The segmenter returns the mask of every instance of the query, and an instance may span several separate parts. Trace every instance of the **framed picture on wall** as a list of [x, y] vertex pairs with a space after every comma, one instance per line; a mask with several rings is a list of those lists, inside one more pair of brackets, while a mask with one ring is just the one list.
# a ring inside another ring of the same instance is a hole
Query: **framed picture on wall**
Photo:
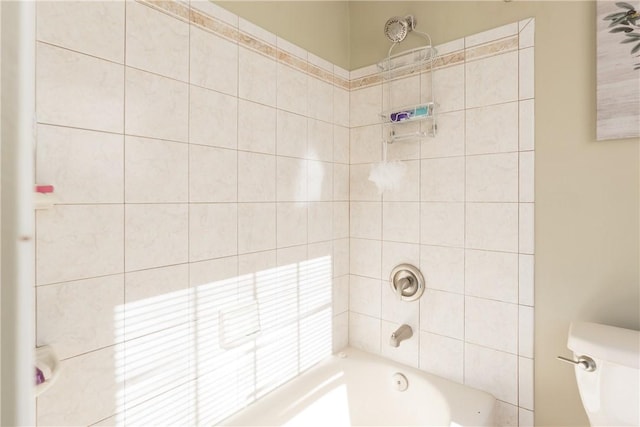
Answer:
[[598, 0], [596, 17], [597, 45], [597, 140], [604, 140], [635, 137], [640, 137], [640, 1], [617, 2], [609, 0]]

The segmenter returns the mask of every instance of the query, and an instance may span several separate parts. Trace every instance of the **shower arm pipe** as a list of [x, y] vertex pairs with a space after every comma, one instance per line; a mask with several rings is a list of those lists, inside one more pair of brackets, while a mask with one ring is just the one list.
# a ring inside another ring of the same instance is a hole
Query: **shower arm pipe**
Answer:
[[1, 104], [1, 180], [2, 186], [1, 241], [2, 259], [0, 300], [2, 315], [0, 328], [1, 350], [0, 364], [1, 408], [0, 424], [8, 426], [35, 426], [34, 369], [35, 321], [34, 306], [34, 212], [33, 207], [34, 171], [33, 152], [35, 100], [35, 2], [27, 1], [0, 2], [2, 58]]

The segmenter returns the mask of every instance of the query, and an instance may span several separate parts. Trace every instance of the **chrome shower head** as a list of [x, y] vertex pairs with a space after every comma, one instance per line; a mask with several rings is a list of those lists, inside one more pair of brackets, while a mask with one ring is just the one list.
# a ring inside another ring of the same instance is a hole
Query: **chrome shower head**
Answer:
[[393, 17], [388, 20], [385, 25], [384, 30], [385, 35], [390, 41], [394, 43], [398, 43], [404, 40], [409, 32], [410, 32], [414, 29], [416, 25], [416, 21], [412, 15], [409, 15], [403, 18], [401, 17]]

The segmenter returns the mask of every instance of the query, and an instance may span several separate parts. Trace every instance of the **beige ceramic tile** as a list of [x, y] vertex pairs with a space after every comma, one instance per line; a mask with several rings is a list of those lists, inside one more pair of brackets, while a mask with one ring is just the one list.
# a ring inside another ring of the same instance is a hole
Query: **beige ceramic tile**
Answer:
[[534, 255], [529, 255], [519, 254], [519, 303], [525, 305], [530, 306], [534, 305]]
[[37, 4], [37, 40], [42, 41], [90, 55], [120, 63], [124, 63], [125, 15], [125, 5], [124, 1], [98, 2], [70, 1], [66, 2], [42, 2]]
[[309, 201], [316, 202], [328, 202], [333, 200], [333, 164], [326, 162], [317, 162], [310, 159], [307, 163], [307, 197]]
[[414, 160], [401, 162], [406, 166], [406, 171], [404, 174], [397, 187], [389, 190], [384, 191], [383, 197], [385, 201], [419, 201], [420, 195], [420, 186], [415, 184], [416, 183], [420, 182], [420, 161]]
[[[177, 386], [137, 405], [126, 409], [126, 420], [133, 425], [140, 425], [144, 424], [155, 425], [194, 425], [193, 414], [193, 397], [195, 393], [195, 383], [192, 381]], [[150, 385], [145, 384], [141, 389]]]
[[307, 84], [308, 96], [308, 103], [307, 112], [309, 117], [331, 123], [333, 120], [333, 101], [334, 88], [332, 84], [317, 78], [313, 76], [309, 75]]
[[534, 124], [534, 99], [519, 101], [519, 149], [522, 151], [533, 150], [535, 145]]
[[383, 240], [390, 241], [412, 243], [419, 243], [420, 237], [420, 202], [385, 202], [383, 205]]
[[277, 158], [277, 201], [307, 201], [307, 161], [302, 159], [297, 159], [279, 156]]
[[520, 21], [519, 48], [521, 49], [534, 46], [535, 25], [535, 21], [534, 17], [529, 19]]
[[518, 153], [507, 153], [505, 154], [496, 154], [473, 156], [466, 157], [466, 200], [476, 202], [518, 202]]
[[516, 405], [517, 403], [517, 384], [518, 372], [517, 365], [518, 359], [516, 355], [511, 354], [472, 344], [466, 344], [464, 361], [465, 365], [465, 384], [487, 391], [494, 395], [499, 400]]
[[380, 122], [380, 113], [382, 110], [382, 89], [380, 85], [356, 90], [350, 93], [350, 123], [351, 127], [356, 127], [374, 124]]
[[457, 247], [463, 247], [464, 243], [465, 227], [464, 223], [465, 219], [465, 208], [463, 203], [452, 203], [430, 202], [421, 204], [421, 244]]
[[534, 254], [534, 203], [519, 203], [519, 253]]
[[186, 142], [188, 141], [189, 102], [189, 90], [188, 85], [174, 80], [138, 70], [127, 68], [126, 77], [125, 133], [132, 135]]
[[381, 322], [379, 318], [371, 317], [353, 312], [349, 312], [349, 345], [371, 353], [378, 354], [380, 353]]
[[514, 304], [467, 296], [465, 299], [465, 341], [502, 351], [516, 354], [518, 346], [518, 306]]
[[485, 298], [513, 303], [518, 303], [518, 255], [511, 253], [495, 252], [471, 250], [465, 250], [465, 294]]
[[184, 81], [188, 81], [189, 75], [189, 24], [181, 21], [143, 4], [135, 2], [128, 2], [126, 13], [126, 65]]
[[122, 319], [115, 319], [113, 314], [120, 312], [124, 303], [124, 282], [122, 274], [39, 287], [37, 287], [37, 346], [52, 345], [60, 359], [64, 359], [112, 345], [123, 340]]
[[522, 427], [531, 427], [535, 426], [534, 415], [534, 411], [526, 410], [528, 409], [518, 408], [518, 425]]
[[521, 152], [519, 156], [519, 202], [534, 202], [534, 152]]
[[533, 410], [533, 360], [525, 357], [520, 357], [518, 360], [518, 405], [522, 408]]
[[349, 237], [349, 202], [333, 202], [333, 239], [340, 239]]
[[334, 277], [339, 277], [350, 273], [350, 239], [344, 238], [345, 239], [334, 240], [333, 247], [333, 273]]
[[189, 319], [189, 307], [190, 299], [188, 275], [189, 269], [187, 264], [172, 266], [129, 273], [125, 274], [125, 284], [124, 297], [126, 303], [124, 307], [124, 317], [125, 339], [131, 339], [181, 324], [186, 323]]
[[36, 240], [36, 284], [45, 284], [119, 273], [123, 271], [123, 242], [124, 214], [122, 205], [73, 205], [65, 206], [61, 205], [52, 210], [38, 212], [36, 218], [37, 235]]
[[518, 355], [532, 358], [534, 357], [534, 308], [520, 305], [519, 308], [519, 322], [518, 324], [519, 328]]
[[458, 111], [440, 114], [437, 119], [438, 129], [437, 133], [435, 137], [423, 138], [421, 141], [421, 158], [432, 158], [458, 156], [464, 155], [465, 151], [465, 111]]
[[36, 152], [36, 183], [54, 185], [57, 199], [62, 203], [121, 203], [123, 199], [124, 172], [123, 167], [124, 151], [123, 137], [119, 135], [53, 126], [38, 125], [38, 148]]
[[333, 161], [336, 162], [349, 164], [349, 128], [344, 127], [340, 126], [333, 126]]
[[427, 289], [420, 303], [421, 316], [420, 317], [420, 329], [426, 331], [453, 338], [462, 339], [464, 336], [464, 296], [459, 294]]
[[140, 205], [128, 204], [125, 210], [125, 248], [126, 254], [125, 267], [128, 272], [137, 270], [187, 262], [188, 258], [188, 206], [184, 204], [144, 204]]
[[192, 85], [190, 89], [190, 100], [189, 142], [198, 144], [229, 148], [237, 148], [238, 103], [237, 98], [218, 92], [197, 87]]
[[277, 68], [277, 104], [278, 108], [294, 113], [307, 115], [307, 75], [303, 72], [278, 61]]
[[463, 374], [464, 342], [459, 340], [431, 333], [420, 331], [420, 369], [442, 377], [459, 383], [463, 383]]
[[519, 99], [529, 99], [534, 97], [534, 47], [519, 50]]
[[[314, 202], [309, 204], [308, 211], [308, 239], [309, 243], [322, 242], [331, 240], [334, 236], [333, 225], [334, 214], [338, 215], [338, 212], [334, 210], [333, 202]], [[343, 234], [339, 237], [348, 237]]]
[[466, 102], [466, 108], [471, 108], [513, 101], [518, 100], [518, 52], [510, 52], [466, 63], [465, 78]]
[[350, 204], [350, 237], [381, 240], [382, 238], [382, 206], [380, 202], [358, 202], [352, 201]]
[[518, 204], [514, 203], [467, 203], [466, 208], [466, 247], [476, 249], [481, 249], [510, 252], [517, 252], [518, 248]]
[[366, 277], [377, 278], [381, 278], [382, 241], [350, 238], [350, 273]]
[[348, 127], [350, 119], [349, 112], [350, 107], [349, 96], [349, 91], [334, 86], [333, 91], [333, 123], [341, 126]]
[[180, 385], [189, 381], [189, 355], [194, 347], [189, 330], [189, 324], [184, 324], [125, 342], [124, 347], [124, 375], [126, 400], [125, 407], [126, 414], [130, 413], [138, 419], [141, 419], [141, 414], [136, 412], [135, 407]]
[[307, 158], [313, 160], [319, 160], [327, 162], [332, 162], [334, 157], [333, 152], [333, 126], [329, 123], [313, 119], [308, 119], [308, 133]]
[[349, 166], [341, 164], [333, 164], [333, 200], [348, 201], [349, 199]]
[[308, 186], [307, 188], [309, 201], [331, 201], [333, 196], [333, 164], [328, 162], [310, 161], [307, 162]]
[[110, 62], [41, 43], [37, 43], [36, 94], [36, 109], [39, 123], [44, 123], [121, 133], [123, 129], [124, 85], [124, 67]]
[[378, 124], [353, 128], [350, 131], [350, 164], [373, 163], [382, 161], [382, 145], [380, 142], [382, 139], [382, 127]]
[[338, 352], [348, 346], [349, 342], [349, 336], [348, 338], [349, 328], [349, 312], [344, 312], [333, 317], [332, 349], [334, 353]]
[[276, 150], [276, 109], [271, 107], [244, 100], [240, 100], [238, 106], [238, 149], [243, 150], [271, 154], [275, 154]]
[[241, 254], [252, 252], [275, 249], [276, 247], [276, 203], [242, 203], [238, 205], [238, 252]]
[[439, 246], [421, 246], [420, 251], [420, 268], [425, 278], [426, 286], [431, 289], [440, 290], [458, 293], [463, 293], [465, 285], [465, 261], [464, 250], [461, 248], [454, 248]]
[[282, 110], [277, 110], [277, 132], [276, 151], [279, 156], [286, 156], [300, 158], [306, 158], [307, 154], [307, 126], [308, 118]]
[[234, 150], [193, 145], [190, 145], [189, 149], [190, 153], [189, 158], [189, 186], [190, 202], [232, 202], [237, 201], [237, 152]]
[[466, 110], [466, 154], [483, 154], [505, 152], [513, 152], [518, 150], [518, 103], [514, 102]]
[[126, 136], [125, 141], [125, 202], [130, 203], [152, 203], [187, 202], [188, 193], [188, 146], [182, 143]]
[[191, 262], [234, 255], [237, 253], [238, 228], [238, 206], [234, 203], [218, 203], [214, 204], [190, 204], [189, 209], [189, 258]]
[[368, 179], [372, 164], [362, 164], [360, 165], [351, 165], [349, 169], [350, 175], [350, 198], [354, 201], [377, 201], [381, 200], [381, 195], [375, 184]]
[[295, 203], [287, 202], [277, 204], [277, 215], [276, 238], [278, 248], [307, 244], [307, 203]]
[[276, 156], [246, 152], [238, 152], [238, 170], [242, 172], [238, 174], [238, 202], [274, 202], [276, 199]]
[[110, 347], [81, 355], [61, 362], [61, 370], [66, 374], [61, 376], [48, 392], [39, 397], [37, 403], [37, 425], [89, 425], [104, 419], [116, 413], [121, 407], [121, 400], [124, 395], [124, 386], [122, 379], [124, 372], [124, 353], [120, 347]]
[[430, 73], [423, 73], [421, 79], [421, 84], [422, 102], [431, 101], [436, 101], [436, 114], [465, 109], [465, 70], [463, 64], [453, 66], [436, 70], [433, 76], [433, 83], [431, 83]]
[[421, 79], [419, 74], [399, 79], [384, 83], [382, 87], [383, 105], [384, 111], [393, 110], [400, 107], [414, 105], [421, 102]]
[[430, 159], [421, 161], [421, 201], [428, 201], [451, 202], [458, 201], [463, 201], [465, 196], [465, 190], [464, 186], [465, 178], [465, 157], [449, 157], [451, 158]]
[[191, 26], [190, 45], [190, 83], [218, 91], [231, 95], [237, 95], [238, 85], [238, 47], [235, 43], [198, 28]]
[[239, 48], [238, 77], [238, 97], [271, 106], [276, 106], [276, 62], [273, 58], [269, 58], [253, 50], [242, 47]]

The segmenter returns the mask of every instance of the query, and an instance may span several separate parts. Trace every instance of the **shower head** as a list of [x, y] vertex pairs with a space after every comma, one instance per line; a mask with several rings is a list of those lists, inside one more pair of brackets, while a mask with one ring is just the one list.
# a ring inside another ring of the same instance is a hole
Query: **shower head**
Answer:
[[409, 15], [403, 18], [401, 17], [393, 17], [388, 20], [385, 25], [384, 30], [385, 35], [390, 41], [394, 43], [398, 43], [404, 40], [408, 33], [414, 29], [416, 25], [416, 21], [412, 15]]

